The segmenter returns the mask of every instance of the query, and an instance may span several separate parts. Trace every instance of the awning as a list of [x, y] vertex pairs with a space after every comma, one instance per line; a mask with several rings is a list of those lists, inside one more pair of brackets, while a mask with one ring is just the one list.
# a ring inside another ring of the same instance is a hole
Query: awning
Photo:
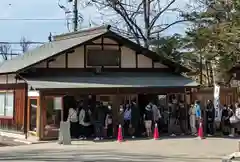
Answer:
[[67, 76], [62, 76], [48, 77], [33, 79], [28, 78], [27, 81], [29, 85], [36, 89], [51, 89], [72, 88], [127, 88], [150, 87], [148, 88], [159, 87], [196, 87], [200, 85], [196, 82], [183, 76], [179, 75], [164, 73], [160, 73], [149, 74], [139, 73], [137, 74], [127, 73], [127, 75], [121, 75], [117, 74], [109, 75], [99, 75], [71, 77]]

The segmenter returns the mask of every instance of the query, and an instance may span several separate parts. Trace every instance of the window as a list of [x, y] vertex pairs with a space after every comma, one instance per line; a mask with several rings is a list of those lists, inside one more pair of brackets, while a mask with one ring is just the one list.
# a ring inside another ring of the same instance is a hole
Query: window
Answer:
[[58, 137], [58, 131], [60, 127], [61, 116], [62, 104], [62, 98], [60, 97], [46, 97], [46, 114], [46, 118], [44, 122], [45, 123], [44, 128], [44, 136], [46, 137], [50, 137], [50, 138], [54, 137], [54, 138]]
[[87, 57], [87, 65], [90, 66], [119, 66], [120, 62], [120, 60], [121, 52], [118, 50], [88, 50]]
[[36, 120], [37, 116], [37, 101], [38, 103], [37, 99], [30, 99], [30, 131], [36, 131], [37, 119]]
[[14, 117], [13, 116], [14, 100], [14, 97], [13, 92], [0, 92], [0, 116]]

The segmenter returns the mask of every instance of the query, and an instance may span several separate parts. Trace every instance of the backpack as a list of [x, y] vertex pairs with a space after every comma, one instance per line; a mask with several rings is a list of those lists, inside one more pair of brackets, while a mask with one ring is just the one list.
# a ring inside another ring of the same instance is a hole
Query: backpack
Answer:
[[90, 122], [90, 116], [88, 111], [85, 111], [85, 113], [83, 121], [86, 123]]
[[152, 110], [148, 110], [147, 109], [146, 114], [145, 120], [153, 120], [153, 114]]

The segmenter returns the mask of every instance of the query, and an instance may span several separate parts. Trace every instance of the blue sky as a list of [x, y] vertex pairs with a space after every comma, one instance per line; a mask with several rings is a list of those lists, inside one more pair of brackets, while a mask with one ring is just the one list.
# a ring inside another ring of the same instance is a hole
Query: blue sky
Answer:
[[[39, 18], [65, 18], [65, 14], [58, 6], [58, 0], [0, 0], [0, 12], [1, 10], [0, 18], [0, 41], [19, 41], [22, 36], [26, 36], [27, 40], [34, 41], [47, 41], [47, 38], [50, 32], [54, 34], [58, 34], [63, 33], [68, 31], [66, 25], [66, 21], [63, 20], [59, 21], [7, 21], [1, 20], [7, 18], [11, 19], [26, 18], [30, 19]], [[84, 16], [85, 20], [83, 24], [86, 27], [89, 23], [90, 17], [95, 22], [99, 21], [100, 15], [92, 8], [88, 8], [86, 9], [81, 9], [81, 12]], [[167, 31], [167, 34], [172, 33], [182, 33], [187, 26], [181, 25], [177, 25]], [[176, 18], [174, 15], [169, 14], [165, 19], [167, 20]], [[175, 5], [183, 5], [184, 0], [177, 0], [180, 2]], [[66, 0], [61, 0], [61, 4], [66, 4]]]

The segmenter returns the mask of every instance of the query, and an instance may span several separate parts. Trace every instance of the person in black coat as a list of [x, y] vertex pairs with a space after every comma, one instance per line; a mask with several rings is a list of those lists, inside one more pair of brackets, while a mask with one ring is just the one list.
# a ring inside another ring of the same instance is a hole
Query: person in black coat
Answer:
[[207, 134], [210, 136], [214, 135], [214, 125], [215, 115], [215, 111], [213, 103], [211, 100], [208, 100], [208, 102], [206, 108], [206, 118], [207, 130]]
[[137, 102], [133, 100], [131, 103], [131, 126], [133, 131], [131, 135], [132, 135], [132, 138], [134, 138], [138, 135], [139, 131], [138, 128], [139, 130], [140, 118], [140, 112], [138, 107], [136, 103]]
[[187, 115], [186, 107], [185, 106], [183, 101], [180, 101], [179, 105], [178, 116], [180, 127], [182, 135], [184, 135], [186, 132]]

